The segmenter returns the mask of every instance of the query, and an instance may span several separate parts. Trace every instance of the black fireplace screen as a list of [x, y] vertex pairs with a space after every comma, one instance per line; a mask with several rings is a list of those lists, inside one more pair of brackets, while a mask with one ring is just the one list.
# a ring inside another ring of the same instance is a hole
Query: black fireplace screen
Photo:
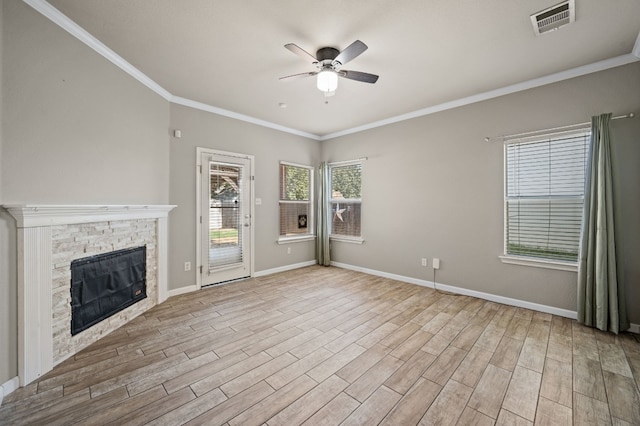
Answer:
[[71, 305], [72, 309], [71, 330], [72, 335], [79, 333], [146, 297], [146, 246], [120, 250], [71, 261]]

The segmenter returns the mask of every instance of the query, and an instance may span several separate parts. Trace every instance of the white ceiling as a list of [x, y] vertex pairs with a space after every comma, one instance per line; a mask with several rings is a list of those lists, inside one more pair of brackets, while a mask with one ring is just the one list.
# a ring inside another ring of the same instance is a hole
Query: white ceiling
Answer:
[[[550, 0], [315, 0], [49, 0], [49, 3], [174, 96], [318, 136], [334, 135], [384, 120], [484, 93], [579, 67], [590, 70], [590, 64], [604, 62], [608, 64], [639, 59], [631, 55], [640, 31], [640, 0], [576, 0], [576, 22], [550, 33], [535, 37], [529, 16], [560, 1]], [[314, 70], [313, 66], [282, 47], [287, 43], [294, 43], [313, 54], [319, 47], [330, 46], [342, 50], [358, 38], [370, 48], [343, 68], [381, 75], [374, 85], [341, 79], [335, 96], [326, 99], [315, 87], [314, 77], [281, 83], [278, 77]], [[30, 3], [47, 4], [42, 0], [24, 0]]]

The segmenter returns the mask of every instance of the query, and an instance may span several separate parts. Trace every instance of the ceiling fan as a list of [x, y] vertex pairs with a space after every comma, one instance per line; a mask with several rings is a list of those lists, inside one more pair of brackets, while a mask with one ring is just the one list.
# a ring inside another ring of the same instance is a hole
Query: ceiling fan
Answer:
[[286, 44], [284, 47], [306, 60], [310, 60], [313, 65], [317, 67], [318, 71], [307, 72], [281, 77], [280, 80], [289, 80], [313, 76], [317, 75], [317, 85], [318, 89], [325, 93], [325, 96], [332, 96], [335, 92], [338, 82], [338, 76], [357, 81], [369, 83], [375, 83], [380, 76], [372, 74], [358, 71], [346, 70], [340, 69], [343, 65], [357, 57], [369, 47], [358, 39], [341, 52], [334, 48], [330, 47], [323, 47], [317, 50], [315, 57], [300, 47], [293, 43]]

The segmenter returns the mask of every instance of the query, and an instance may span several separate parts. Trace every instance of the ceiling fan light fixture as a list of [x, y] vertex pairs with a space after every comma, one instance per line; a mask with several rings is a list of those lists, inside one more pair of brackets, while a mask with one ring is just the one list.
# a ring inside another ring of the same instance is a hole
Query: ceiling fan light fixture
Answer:
[[325, 97], [329, 97], [334, 95], [338, 85], [338, 77], [373, 84], [378, 80], [378, 75], [371, 74], [364, 72], [342, 69], [342, 66], [362, 54], [368, 47], [358, 39], [342, 51], [336, 49], [331, 47], [325, 47], [318, 49], [315, 57], [298, 46], [292, 43], [286, 44], [284, 47], [288, 50], [308, 61], [319, 70], [312, 72], [305, 72], [291, 75], [279, 78], [281, 81], [316, 76], [317, 82], [317, 88], [322, 91]]
[[321, 91], [326, 93], [329, 92], [333, 92], [337, 89], [338, 83], [338, 75], [334, 71], [328, 70], [323, 70], [317, 74], [317, 88]]

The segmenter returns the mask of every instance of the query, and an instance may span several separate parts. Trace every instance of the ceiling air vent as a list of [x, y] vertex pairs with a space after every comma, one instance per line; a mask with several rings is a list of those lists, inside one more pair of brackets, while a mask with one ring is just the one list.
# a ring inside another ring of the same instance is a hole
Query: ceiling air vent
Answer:
[[537, 36], [538, 35], [551, 31], [556, 30], [561, 27], [575, 21], [575, 9], [574, 0], [568, 0], [561, 3], [541, 11], [535, 14], [530, 16], [534, 30]]

